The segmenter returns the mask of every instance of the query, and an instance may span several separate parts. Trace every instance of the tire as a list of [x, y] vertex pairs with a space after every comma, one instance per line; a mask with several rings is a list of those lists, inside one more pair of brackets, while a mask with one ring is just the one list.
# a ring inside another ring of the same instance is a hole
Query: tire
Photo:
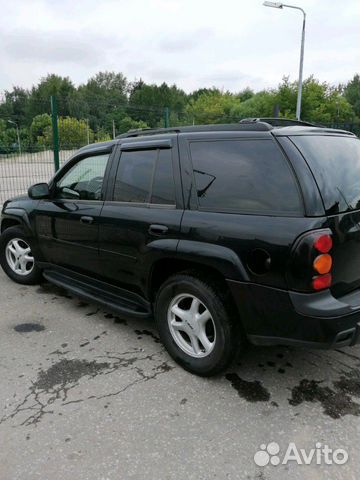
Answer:
[[10, 227], [3, 232], [0, 238], [0, 263], [4, 271], [11, 279], [20, 284], [29, 285], [40, 283], [42, 276], [41, 271], [36, 264], [36, 260], [33, 256], [32, 252], [33, 240], [26, 235], [21, 226], [13, 226], [15, 227]]
[[200, 376], [212, 376], [226, 369], [234, 357], [236, 348], [239, 344], [239, 333], [234, 323], [230, 302], [226, 300], [226, 295], [221, 293], [221, 289], [215, 283], [207, 281], [192, 274], [182, 273], [170, 277], [161, 287], [158, 293], [155, 304], [155, 318], [161, 340], [171, 357], [186, 370]]

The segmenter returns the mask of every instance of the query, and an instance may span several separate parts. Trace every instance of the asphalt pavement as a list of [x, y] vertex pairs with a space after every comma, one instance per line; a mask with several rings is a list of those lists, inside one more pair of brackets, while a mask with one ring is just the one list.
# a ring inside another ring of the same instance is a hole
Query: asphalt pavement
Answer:
[[[360, 347], [342, 348], [336, 351], [301, 350], [283, 347], [248, 348], [223, 375], [209, 379], [196, 377], [184, 371], [171, 360], [159, 341], [152, 321], [127, 321], [85, 302], [50, 284], [28, 287], [15, 284], [0, 271], [0, 480], [32, 480], [205, 479], [358, 479], [360, 450]], [[326, 458], [324, 445], [333, 451]]]

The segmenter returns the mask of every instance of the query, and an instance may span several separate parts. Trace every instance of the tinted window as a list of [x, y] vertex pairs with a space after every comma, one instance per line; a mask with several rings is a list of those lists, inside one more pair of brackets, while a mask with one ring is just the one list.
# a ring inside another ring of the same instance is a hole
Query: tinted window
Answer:
[[102, 185], [106, 167], [110, 154], [103, 155], [98, 155], [84, 158], [71, 167], [57, 183], [57, 198], [77, 198], [87, 200], [101, 200]]
[[326, 211], [330, 213], [344, 212], [350, 210], [360, 208], [360, 141], [356, 138], [340, 136], [295, 136], [290, 138], [301, 152], [307, 161], [314, 175], [320, 190], [324, 203]]
[[150, 198], [150, 190], [155, 163], [157, 156], [157, 150], [142, 150], [144, 151], [126, 152], [122, 152], [115, 183], [114, 198], [115, 201], [142, 203], [148, 203]]
[[231, 140], [227, 141], [201, 142], [192, 142], [190, 146], [199, 206], [208, 209], [220, 211], [234, 211], [242, 213], [250, 213], [269, 214], [273, 212], [287, 214], [298, 214], [301, 210], [300, 201], [297, 186], [287, 161], [277, 146], [270, 140]]
[[115, 183], [114, 198], [115, 201], [143, 203], [166, 204], [170, 205], [175, 204], [174, 184], [172, 166], [171, 149], [160, 149], [158, 150], [143, 150], [127, 152], [122, 153]]
[[171, 205], [175, 204], [175, 199], [174, 184], [172, 164], [171, 153], [171, 149], [162, 149], [164, 150], [159, 150], [159, 154], [155, 171], [152, 193], [151, 202], [157, 204], [166, 204]]

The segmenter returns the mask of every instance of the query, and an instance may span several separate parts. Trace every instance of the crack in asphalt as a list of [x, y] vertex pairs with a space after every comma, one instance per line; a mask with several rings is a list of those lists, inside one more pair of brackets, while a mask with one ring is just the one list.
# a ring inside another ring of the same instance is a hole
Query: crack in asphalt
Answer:
[[[166, 362], [155, 365], [150, 372], [145, 372], [137, 363], [141, 361], [153, 361], [163, 353], [161, 352], [140, 356], [141, 349], [136, 349], [120, 353], [108, 352], [106, 356], [95, 357], [104, 361], [103, 362], [74, 359], [61, 359], [45, 370], [40, 370], [36, 381], [32, 382], [28, 392], [22, 401], [8, 406], [12, 407], [11, 413], [5, 414], [0, 419], [0, 424], [25, 413], [25, 419], [17, 426], [34, 426], [41, 421], [44, 416], [55, 413], [53, 409], [48, 409], [60, 399], [60, 406], [78, 403], [93, 399], [98, 400], [119, 395], [135, 385], [149, 381], [175, 368]], [[134, 372], [137, 378], [116, 391], [101, 395], [93, 395], [75, 400], [68, 400], [68, 393], [79, 386], [79, 381], [84, 377], [94, 378], [100, 375], [109, 375], [122, 368]]]
[[[89, 396], [83, 399], [80, 399], [63, 403], [63, 405], [68, 405], [74, 403], [80, 403], [84, 401], [94, 399], [98, 400], [102, 399], [116, 396], [124, 392], [128, 389], [137, 384], [145, 382], [155, 378], [161, 374], [165, 373], [174, 368], [175, 367], [170, 366], [165, 362], [153, 368], [154, 373], [150, 375], [145, 375], [142, 369], [136, 366], [131, 370], [135, 370], [137, 374], [141, 377], [128, 384], [119, 390], [111, 393], [98, 396], [95, 395]], [[153, 356], [147, 356], [142, 359], [148, 359]]]

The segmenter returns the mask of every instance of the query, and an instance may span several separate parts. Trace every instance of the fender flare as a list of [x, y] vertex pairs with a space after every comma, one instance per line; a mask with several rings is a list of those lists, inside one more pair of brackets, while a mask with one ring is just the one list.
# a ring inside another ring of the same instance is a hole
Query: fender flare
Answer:
[[234, 251], [224, 246], [213, 244], [188, 240], [168, 239], [157, 239], [147, 245], [149, 255], [144, 254], [143, 273], [142, 282], [145, 288], [147, 295], [150, 295], [151, 285], [151, 280], [154, 269], [159, 261], [182, 261], [192, 263], [196, 263], [202, 266], [211, 268], [217, 271], [227, 280], [231, 279], [245, 282], [250, 281], [248, 274], [241, 261]]
[[15, 220], [19, 222], [21, 226], [25, 227], [26, 233], [32, 236], [33, 236], [33, 232], [29, 218], [27, 212], [23, 209], [14, 207], [6, 208], [6, 206], [2, 213], [1, 224], [1, 232], [3, 231], [2, 227], [4, 220], [10, 219]]
[[234, 251], [227, 247], [220, 245], [189, 240], [180, 240], [177, 247], [177, 258], [197, 262], [216, 269], [223, 275], [225, 279], [232, 279], [246, 282], [251, 280], [240, 258]]

